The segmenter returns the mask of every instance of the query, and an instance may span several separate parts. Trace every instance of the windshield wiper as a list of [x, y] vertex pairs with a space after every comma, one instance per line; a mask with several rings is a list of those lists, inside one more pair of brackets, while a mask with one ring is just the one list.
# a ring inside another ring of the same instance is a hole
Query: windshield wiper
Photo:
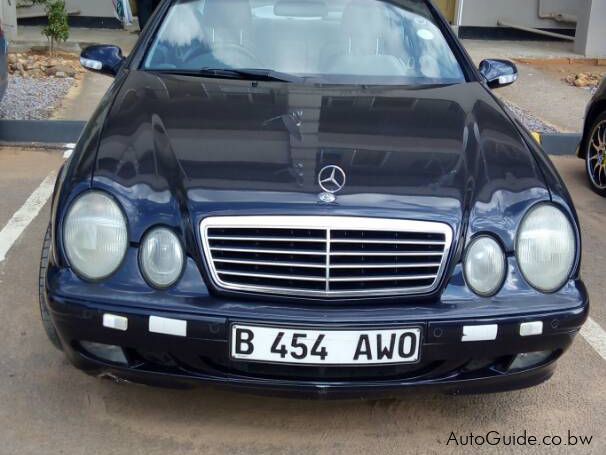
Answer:
[[199, 76], [219, 78], [247, 80], [260, 81], [291, 82], [304, 82], [304, 78], [290, 74], [267, 69], [256, 69], [252, 68], [238, 69], [214, 68], [210, 68], [193, 69], [162, 69], [154, 71], [162, 73]]
[[260, 80], [284, 82], [296, 82], [300, 83], [304, 81], [304, 77], [268, 69], [245, 68], [247, 69], [243, 69], [227, 70], [232, 71], [245, 78], [249, 78], [252, 80]]

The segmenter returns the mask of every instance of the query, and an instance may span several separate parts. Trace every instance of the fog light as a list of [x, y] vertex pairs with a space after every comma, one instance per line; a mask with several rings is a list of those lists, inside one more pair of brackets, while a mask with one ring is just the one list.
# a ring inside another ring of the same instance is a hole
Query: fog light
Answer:
[[124, 365], [128, 365], [128, 361], [122, 348], [118, 346], [92, 342], [82, 341], [80, 344], [85, 351], [100, 359], [110, 362]]
[[523, 353], [516, 356], [515, 360], [513, 361], [508, 370], [510, 371], [517, 370], [522, 370], [531, 368], [539, 365], [543, 363], [551, 357], [554, 351], [539, 351], [537, 352]]

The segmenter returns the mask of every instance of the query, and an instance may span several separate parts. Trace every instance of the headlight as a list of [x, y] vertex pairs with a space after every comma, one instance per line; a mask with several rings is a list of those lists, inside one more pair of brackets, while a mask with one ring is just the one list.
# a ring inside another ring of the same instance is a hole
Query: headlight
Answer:
[[538, 290], [546, 293], [555, 292], [565, 284], [572, 270], [576, 256], [576, 237], [573, 227], [565, 214], [553, 205], [542, 204], [535, 207], [528, 212], [522, 222], [518, 231], [516, 251], [518, 263], [522, 273], [529, 284]]
[[64, 222], [64, 245], [67, 257], [71, 266], [77, 274], [86, 279], [93, 280], [99, 280], [107, 277], [114, 273], [121, 263], [127, 251], [128, 238], [126, 220], [119, 206], [111, 197], [101, 192], [93, 191], [85, 194], [72, 203]]
[[184, 255], [183, 250], [178, 238], [171, 230], [164, 228], [155, 228], [146, 235], [142, 243], [140, 251], [140, 264], [143, 275], [150, 284], [157, 288], [163, 289], [172, 286], [179, 278], [182, 272], [184, 265]]
[[467, 283], [474, 292], [481, 296], [489, 297], [497, 293], [500, 289], [505, 279], [506, 269], [506, 260], [505, 255], [499, 243], [491, 237], [485, 236], [474, 239], [468, 247], [465, 257], [464, 266], [465, 276]]

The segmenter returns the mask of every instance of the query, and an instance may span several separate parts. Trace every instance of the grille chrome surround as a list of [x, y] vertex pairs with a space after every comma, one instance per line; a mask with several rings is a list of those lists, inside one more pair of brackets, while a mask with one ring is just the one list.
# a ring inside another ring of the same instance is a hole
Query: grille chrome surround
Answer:
[[220, 289], [265, 294], [332, 298], [345, 297], [414, 295], [433, 292], [437, 288], [445, 270], [453, 240], [452, 228], [444, 223], [374, 218], [320, 216], [240, 216], [236, 217], [209, 217], [201, 221], [200, 230], [205, 259], [213, 281]]

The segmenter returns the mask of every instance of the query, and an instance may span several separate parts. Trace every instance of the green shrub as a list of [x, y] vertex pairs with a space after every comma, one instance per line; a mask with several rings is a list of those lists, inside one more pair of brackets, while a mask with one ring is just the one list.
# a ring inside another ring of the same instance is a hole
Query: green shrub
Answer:
[[48, 25], [44, 28], [42, 32], [50, 41], [50, 52], [52, 56], [55, 51], [55, 46], [57, 42], [65, 42], [69, 37], [69, 33], [68, 16], [64, 0], [34, 0], [35, 3], [44, 4], [48, 20]]

